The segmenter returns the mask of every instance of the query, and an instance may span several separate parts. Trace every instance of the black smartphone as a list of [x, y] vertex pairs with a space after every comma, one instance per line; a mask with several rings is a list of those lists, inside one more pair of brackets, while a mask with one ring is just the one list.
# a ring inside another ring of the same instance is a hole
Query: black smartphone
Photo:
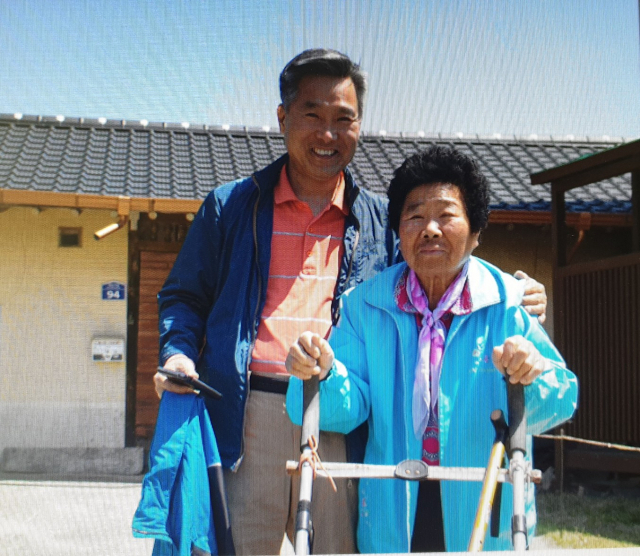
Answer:
[[202, 381], [191, 377], [182, 372], [169, 369], [160, 366], [156, 369], [171, 380], [182, 385], [184, 385], [196, 390], [200, 391], [201, 394], [206, 395], [214, 399], [218, 399], [222, 397], [222, 394]]

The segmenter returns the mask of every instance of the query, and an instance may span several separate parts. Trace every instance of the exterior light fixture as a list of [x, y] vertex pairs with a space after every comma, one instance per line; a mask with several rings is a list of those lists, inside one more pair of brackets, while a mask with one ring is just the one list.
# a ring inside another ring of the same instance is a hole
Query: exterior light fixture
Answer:
[[118, 222], [109, 225], [99, 230], [94, 233], [94, 238], [97, 240], [103, 239], [105, 237], [121, 229], [127, 224], [129, 220], [129, 216], [120, 216]]

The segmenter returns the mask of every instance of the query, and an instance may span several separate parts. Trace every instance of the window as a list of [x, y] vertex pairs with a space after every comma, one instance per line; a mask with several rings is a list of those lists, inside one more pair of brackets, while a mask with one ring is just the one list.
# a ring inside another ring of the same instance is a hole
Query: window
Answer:
[[59, 247], [81, 247], [82, 232], [82, 228], [68, 228], [61, 227], [59, 230]]

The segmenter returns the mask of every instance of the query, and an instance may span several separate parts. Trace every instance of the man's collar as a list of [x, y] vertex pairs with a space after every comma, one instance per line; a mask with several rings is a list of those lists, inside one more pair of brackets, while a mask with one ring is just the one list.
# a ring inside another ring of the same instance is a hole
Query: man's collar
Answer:
[[[287, 174], [287, 165], [285, 164], [281, 169], [278, 183], [274, 191], [274, 203], [277, 205], [287, 202], [300, 202], [293, 189]], [[331, 205], [336, 207], [346, 215], [350, 212], [346, 202], [345, 193], [345, 176], [343, 171], [340, 176], [338, 184], [335, 190], [331, 201]]]
[[[279, 158], [265, 167], [257, 171], [253, 175], [253, 180], [257, 187], [264, 193], [271, 191], [276, 187], [281, 170], [288, 162], [289, 157], [287, 152]], [[348, 166], [343, 170], [345, 181], [345, 199], [347, 208], [351, 210], [355, 203], [360, 191]], [[272, 199], [268, 195], [265, 199]]]

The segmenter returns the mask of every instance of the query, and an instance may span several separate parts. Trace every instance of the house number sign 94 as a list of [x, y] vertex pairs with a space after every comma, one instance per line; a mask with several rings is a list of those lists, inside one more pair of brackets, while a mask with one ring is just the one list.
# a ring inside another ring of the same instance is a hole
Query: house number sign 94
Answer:
[[102, 300], [126, 300], [126, 285], [122, 283], [118, 282], [110, 282], [102, 285]]

